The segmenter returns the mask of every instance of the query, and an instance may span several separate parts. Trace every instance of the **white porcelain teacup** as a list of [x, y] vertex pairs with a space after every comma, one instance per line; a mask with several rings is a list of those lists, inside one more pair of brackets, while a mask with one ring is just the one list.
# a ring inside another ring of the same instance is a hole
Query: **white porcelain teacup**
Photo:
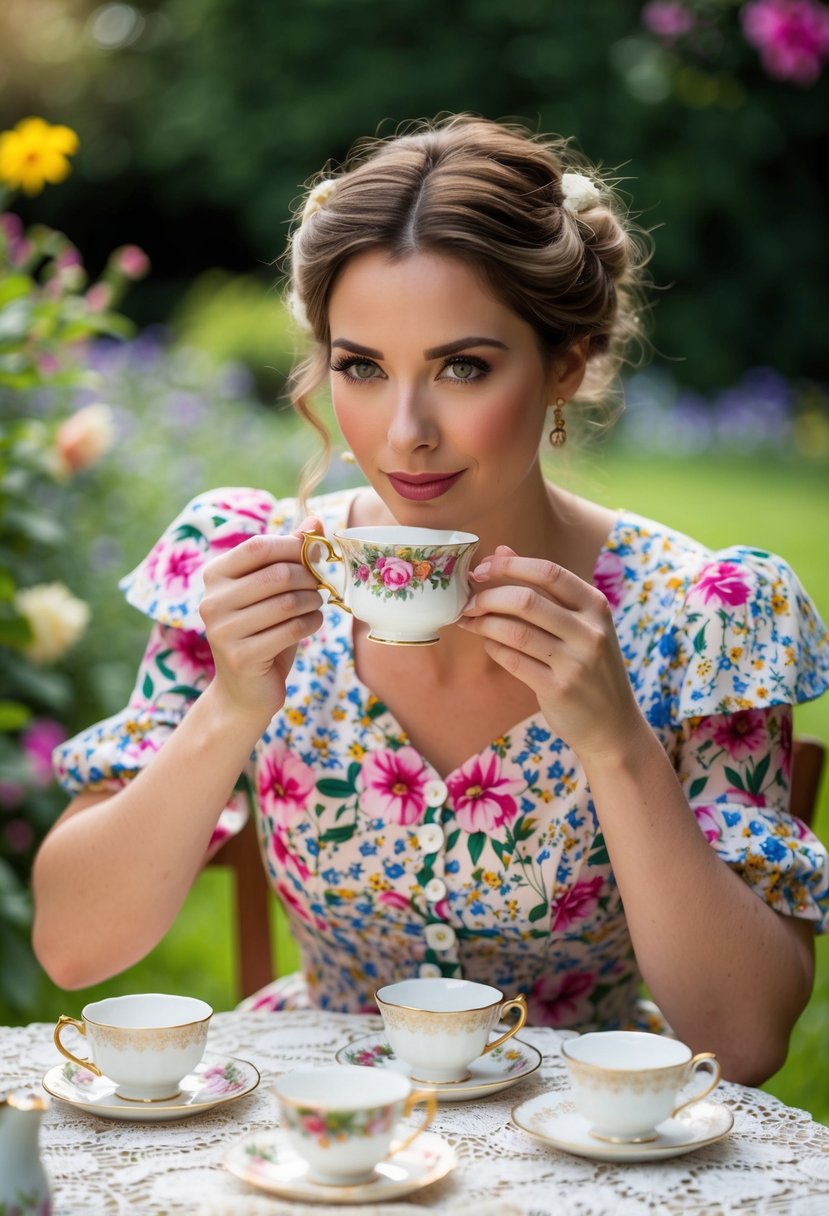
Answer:
[[[103, 1075], [116, 1083], [118, 1096], [128, 1100], [146, 1102], [167, 1100], [178, 1095], [181, 1080], [199, 1064], [204, 1053], [212, 1008], [201, 999], [165, 994], [135, 994], [104, 999], [84, 1006], [81, 1020], [61, 1014], [54, 1031], [54, 1042], [60, 1052], [73, 1063], [98, 1075]], [[82, 1058], [73, 1054], [62, 1044], [61, 1035], [67, 1026], [73, 1027], [88, 1040], [91, 1058]]]
[[[688, 1046], [674, 1039], [646, 1032], [609, 1031], [588, 1033], [562, 1041], [561, 1052], [568, 1070], [577, 1111], [591, 1124], [591, 1133], [595, 1138], [616, 1143], [640, 1143], [658, 1139], [658, 1125], [692, 1103], [701, 1100], [719, 1084], [722, 1069], [712, 1052], [694, 1054]], [[682, 1099], [681, 1092], [698, 1072], [708, 1074], [708, 1084]]]
[[[317, 581], [318, 588], [328, 591], [328, 603], [341, 607], [370, 626], [369, 638], [374, 641], [400, 645], [425, 645], [439, 641], [437, 630], [457, 620], [469, 596], [467, 575], [479, 537], [467, 532], [409, 527], [383, 526], [348, 528], [334, 533], [335, 545], [322, 534], [304, 533], [301, 561]], [[309, 550], [316, 542], [324, 547], [328, 561], [344, 563], [345, 577], [342, 587], [335, 586], [322, 575], [310, 558]]]
[[[384, 986], [375, 993], [389, 1043], [395, 1055], [409, 1066], [413, 1080], [436, 1084], [458, 1082], [469, 1076], [469, 1065], [513, 1036], [526, 1023], [527, 1009], [524, 995], [508, 1000], [502, 991], [492, 986], [461, 979], [431, 977], [407, 980]], [[489, 1043], [489, 1035], [499, 1021], [512, 1009], [518, 1010], [518, 1018], [508, 1031]]]
[[[355, 1185], [373, 1180], [376, 1165], [410, 1145], [432, 1121], [436, 1110], [435, 1095], [415, 1092], [407, 1078], [390, 1070], [371, 1070], [357, 1065], [334, 1065], [293, 1070], [277, 1078], [272, 1088], [280, 1107], [280, 1122], [293, 1148], [306, 1163], [310, 1180], [325, 1185]], [[401, 1121], [420, 1103], [426, 1106], [425, 1118], [420, 1126], [394, 1143], [393, 1137]]]

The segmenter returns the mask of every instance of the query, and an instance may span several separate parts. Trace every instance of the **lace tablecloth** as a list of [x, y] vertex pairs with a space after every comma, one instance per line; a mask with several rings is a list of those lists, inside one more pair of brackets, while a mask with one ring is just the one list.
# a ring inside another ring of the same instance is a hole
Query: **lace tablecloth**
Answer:
[[[300, 1065], [328, 1062], [343, 1043], [382, 1028], [379, 1018], [318, 1012], [298, 1013], [227, 1013], [214, 1015], [207, 1050], [251, 1060], [262, 1072], [262, 1084], [249, 1096], [183, 1121], [130, 1123], [97, 1118], [54, 1100], [43, 1121], [40, 1145], [54, 1192], [54, 1216], [96, 1216], [102, 1214], [169, 1216], [266, 1216], [358, 1212], [363, 1216], [444, 1214], [476, 1216], [665, 1216], [676, 1212], [712, 1216], [735, 1212], [825, 1216], [829, 1211], [829, 1128], [758, 1090], [724, 1082], [715, 1094], [735, 1115], [734, 1129], [727, 1138], [679, 1158], [645, 1163], [595, 1163], [543, 1145], [510, 1123], [514, 1105], [541, 1092], [568, 1088], [555, 1031], [525, 1028], [519, 1036], [543, 1052], [542, 1068], [511, 1087], [482, 1100], [441, 1104], [432, 1127], [454, 1147], [459, 1164], [446, 1178], [393, 1205], [352, 1207], [306, 1206], [260, 1195], [224, 1170], [221, 1163], [228, 1144], [245, 1133], [274, 1127], [276, 1108], [267, 1082], [276, 1074]], [[38, 1086], [46, 1070], [60, 1061], [49, 1024], [0, 1029], [0, 1066], [4, 1089]]]

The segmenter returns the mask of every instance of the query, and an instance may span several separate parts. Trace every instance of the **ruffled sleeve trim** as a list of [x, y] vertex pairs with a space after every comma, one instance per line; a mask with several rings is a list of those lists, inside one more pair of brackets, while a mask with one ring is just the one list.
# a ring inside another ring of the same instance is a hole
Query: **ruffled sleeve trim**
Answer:
[[713, 714], [726, 714], [784, 704], [796, 704], [815, 699], [829, 688], [829, 635], [813, 603], [788, 564], [776, 555], [736, 545], [705, 557], [689, 575], [669, 647], [672, 670], [681, 678], [677, 694], [677, 717], [681, 719]]

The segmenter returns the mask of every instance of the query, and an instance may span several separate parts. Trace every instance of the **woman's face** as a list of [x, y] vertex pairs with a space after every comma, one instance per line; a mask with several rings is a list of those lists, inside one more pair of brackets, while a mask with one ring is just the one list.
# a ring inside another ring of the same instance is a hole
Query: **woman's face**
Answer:
[[329, 304], [332, 397], [341, 432], [364, 473], [396, 521], [409, 525], [460, 527], [482, 517], [516, 494], [538, 466], [538, 451], [548, 405], [566, 386], [544, 362], [533, 328], [495, 298], [461, 260], [420, 252], [392, 262], [383, 251], [370, 251], [349, 260], [335, 284]]

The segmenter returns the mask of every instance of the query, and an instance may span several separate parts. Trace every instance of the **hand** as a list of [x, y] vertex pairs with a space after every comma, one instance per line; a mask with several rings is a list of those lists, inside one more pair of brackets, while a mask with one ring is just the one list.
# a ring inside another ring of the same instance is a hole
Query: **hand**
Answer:
[[268, 721], [284, 702], [286, 680], [294, 659], [298, 642], [318, 629], [322, 623], [321, 600], [314, 578], [301, 563], [302, 531], [322, 531], [324, 526], [317, 517], [307, 517], [296, 534], [285, 536], [255, 535], [206, 565], [204, 571], [205, 592], [200, 611], [216, 666], [215, 683], [235, 710]]
[[542, 713], [553, 731], [572, 746], [584, 765], [589, 758], [619, 754], [636, 723], [644, 723], [624, 665], [606, 596], [568, 570], [546, 560], [520, 557], [509, 546], [501, 546], [473, 570], [472, 578], [477, 587], [458, 625], [485, 638], [485, 649], [492, 658], [536, 693]]

